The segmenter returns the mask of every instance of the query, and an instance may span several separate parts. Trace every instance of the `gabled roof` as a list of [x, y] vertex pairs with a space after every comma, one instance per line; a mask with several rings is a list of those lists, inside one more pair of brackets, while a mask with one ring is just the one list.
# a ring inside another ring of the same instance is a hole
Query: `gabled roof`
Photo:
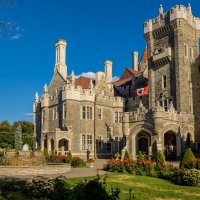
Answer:
[[119, 80], [118, 80], [114, 82], [113, 81], [113, 85], [117, 87], [118, 86], [124, 85], [125, 84], [132, 80], [133, 76], [136, 77], [138, 77], [144, 73], [141, 71], [137, 71], [131, 68], [125, 68], [125, 70]]
[[124, 84], [132, 80], [132, 77], [128, 77], [130, 78], [122, 79], [120, 81], [120, 79], [114, 82], [113, 83], [114, 86], [119, 86]]
[[82, 76], [78, 77], [75, 81], [75, 86], [78, 87], [76, 86], [81, 86], [83, 90], [84, 89], [88, 89], [90, 85], [90, 82], [92, 79], [85, 77]]
[[147, 46], [144, 50], [143, 54], [141, 58], [141, 61], [139, 62], [147, 62], [148, 61], [148, 57]]

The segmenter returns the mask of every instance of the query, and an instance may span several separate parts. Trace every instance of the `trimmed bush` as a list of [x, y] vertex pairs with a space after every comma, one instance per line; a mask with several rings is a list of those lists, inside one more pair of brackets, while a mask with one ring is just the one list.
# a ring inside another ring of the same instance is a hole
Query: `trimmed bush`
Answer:
[[187, 148], [181, 161], [181, 168], [186, 168], [190, 169], [194, 167], [192, 165], [191, 167], [191, 162], [195, 157], [191, 149], [192, 148]]
[[125, 149], [124, 160], [129, 159], [130, 159], [129, 153], [127, 149], [126, 151]]
[[156, 160], [156, 164], [159, 165], [164, 163], [165, 161], [165, 157], [163, 153], [159, 151], [157, 154]]
[[137, 161], [140, 162], [145, 160], [144, 157], [144, 155], [140, 150], [137, 157]]

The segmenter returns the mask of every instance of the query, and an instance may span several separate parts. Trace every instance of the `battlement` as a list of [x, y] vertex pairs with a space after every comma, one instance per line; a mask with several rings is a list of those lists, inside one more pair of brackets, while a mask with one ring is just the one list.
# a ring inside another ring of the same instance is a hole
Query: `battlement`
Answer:
[[163, 13], [162, 5], [159, 10], [159, 14], [156, 18], [152, 19], [149, 20], [144, 23], [144, 34], [151, 32], [166, 25], [168, 23], [176, 19], [183, 19], [187, 21], [187, 23], [197, 30], [200, 30], [200, 19], [193, 16], [192, 14], [192, 10], [190, 4], [188, 4], [188, 7], [186, 7], [182, 5], [177, 5], [173, 7], [165, 13]]
[[96, 97], [96, 99], [105, 100], [105, 101], [118, 102], [123, 102], [123, 98], [121, 97], [116, 96], [118, 97], [112, 97], [100, 94], [99, 93]]

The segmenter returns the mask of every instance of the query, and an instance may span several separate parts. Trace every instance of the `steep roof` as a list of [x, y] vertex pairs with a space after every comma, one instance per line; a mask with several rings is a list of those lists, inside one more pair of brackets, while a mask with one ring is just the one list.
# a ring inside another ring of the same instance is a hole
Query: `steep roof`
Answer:
[[114, 86], [118, 86], [123, 85], [129, 82], [134, 77], [132, 76], [138, 77], [144, 72], [140, 71], [139, 72], [131, 68], [125, 68], [125, 70], [119, 80], [118, 80], [114, 82], [113, 83]]
[[78, 77], [75, 81], [76, 88], [78, 86], [81, 86], [83, 90], [84, 89], [88, 89], [90, 84], [90, 82], [92, 79], [85, 77], [82, 76]]
[[147, 46], [144, 50], [143, 54], [141, 58], [141, 61], [139, 62], [147, 62], [148, 61], [148, 57]]

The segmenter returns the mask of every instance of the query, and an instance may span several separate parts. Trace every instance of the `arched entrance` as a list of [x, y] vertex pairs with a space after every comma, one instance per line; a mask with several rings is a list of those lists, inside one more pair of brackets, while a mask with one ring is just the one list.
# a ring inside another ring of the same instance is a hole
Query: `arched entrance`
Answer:
[[51, 147], [50, 151], [53, 152], [54, 150], [54, 139], [53, 141], [52, 137], [50, 141]]
[[149, 155], [149, 147], [151, 143], [151, 138], [150, 134], [144, 131], [142, 131], [138, 133], [136, 137], [137, 155], [139, 151], [140, 151], [146, 155]]
[[47, 137], [45, 135], [43, 142], [43, 146], [44, 144], [43, 149], [46, 150], [47, 150]]
[[186, 143], [186, 148], [190, 148], [191, 146], [191, 137], [190, 133], [187, 134]]
[[176, 160], [177, 150], [177, 146], [176, 135], [173, 131], [169, 131], [165, 133], [164, 136], [164, 152], [166, 160]]
[[69, 151], [69, 141], [67, 139], [63, 138], [64, 139], [60, 139], [58, 142], [58, 152], [64, 155], [65, 153], [66, 155], [67, 151]]

